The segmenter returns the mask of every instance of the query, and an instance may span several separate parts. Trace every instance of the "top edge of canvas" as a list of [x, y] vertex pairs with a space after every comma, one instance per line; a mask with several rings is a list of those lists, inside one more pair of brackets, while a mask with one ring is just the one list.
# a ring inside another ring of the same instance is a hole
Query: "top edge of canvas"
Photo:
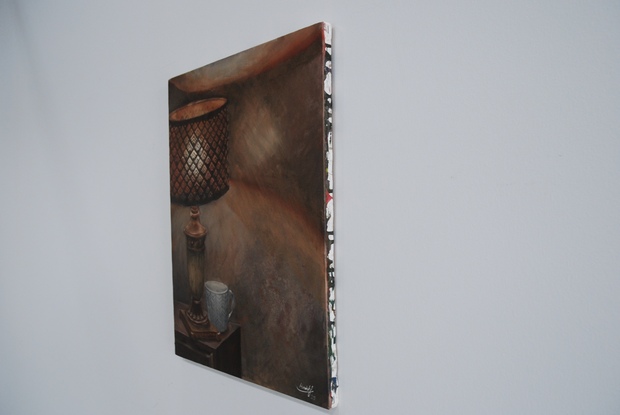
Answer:
[[255, 75], [271, 68], [300, 52], [319, 39], [328, 44], [331, 43], [332, 26], [325, 22], [320, 22], [293, 32], [226, 57], [169, 79], [170, 87], [188, 93], [204, 93], [230, 83], [239, 81]]

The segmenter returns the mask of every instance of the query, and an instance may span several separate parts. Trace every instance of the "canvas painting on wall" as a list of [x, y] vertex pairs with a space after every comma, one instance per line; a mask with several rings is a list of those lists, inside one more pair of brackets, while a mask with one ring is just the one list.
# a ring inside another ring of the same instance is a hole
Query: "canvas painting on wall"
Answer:
[[325, 408], [333, 407], [337, 402], [333, 244], [332, 109], [331, 78], [331, 26], [319, 23], [173, 78], [169, 82], [170, 181], [175, 343], [176, 355], [239, 378]]

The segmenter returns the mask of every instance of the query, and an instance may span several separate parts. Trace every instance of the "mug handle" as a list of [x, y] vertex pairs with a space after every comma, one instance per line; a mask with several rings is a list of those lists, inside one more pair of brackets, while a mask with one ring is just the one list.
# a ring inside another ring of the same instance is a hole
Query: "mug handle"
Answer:
[[230, 296], [230, 300], [229, 301], [231, 304], [230, 309], [230, 313], [228, 314], [228, 318], [230, 318], [232, 314], [236, 304], [235, 299], [234, 293], [229, 289]]

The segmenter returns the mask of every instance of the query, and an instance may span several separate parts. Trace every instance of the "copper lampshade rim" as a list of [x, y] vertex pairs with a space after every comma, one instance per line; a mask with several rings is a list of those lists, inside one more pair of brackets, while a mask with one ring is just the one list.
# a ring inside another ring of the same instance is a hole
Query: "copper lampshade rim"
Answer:
[[184, 206], [200, 206], [214, 201], [222, 197], [230, 188], [228, 184], [226, 185], [210, 196], [207, 196], [199, 198], [194, 197], [190, 197], [186, 194], [176, 195], [171, 195], [171, 203], [172, 203]]
[[192, 102], [181, 107], [171, 112], [169, 116], [169, 121], [172, 123], [181, 123], [193, 121], [203, 117], [207, 117], [213, 115], [221, 110], [227, 103], [227, 98], [209, 98]]

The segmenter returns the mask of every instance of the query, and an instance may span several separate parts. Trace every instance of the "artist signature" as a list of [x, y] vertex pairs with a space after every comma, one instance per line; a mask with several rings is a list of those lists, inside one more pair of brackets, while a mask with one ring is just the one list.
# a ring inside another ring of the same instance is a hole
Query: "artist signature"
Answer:
[[306, 394], [309, 399], [315, 400], [316, 398], [314, 394], [314, 386], [312, 385], [305, 385], [301, 383], [295, 387], [300, 392]]

